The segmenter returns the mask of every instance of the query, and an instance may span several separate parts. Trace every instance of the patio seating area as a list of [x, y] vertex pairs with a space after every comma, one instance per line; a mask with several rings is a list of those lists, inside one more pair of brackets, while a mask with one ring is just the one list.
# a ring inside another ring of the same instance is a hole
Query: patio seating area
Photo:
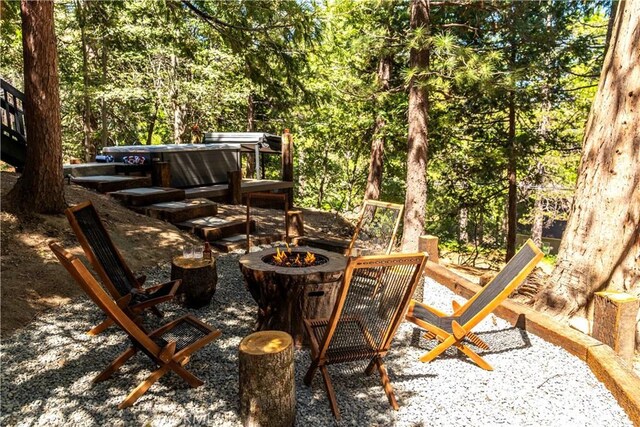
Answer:
[[[118, 411], [117, 406], [128, 392], [154, 369], [144, 354], [135, 356], [108, 380], [95, 384], [91, 381], [108, 363], [131, 344], [126, 336], [114, 326], [97, 336], [88, 336], [84, 331], [103, 320], [101, 310], [86, 297], [49, 312], [3, 342], [1, 424], [6, 425], [217, 425], [240, 425], [238, 390], [238, 347], [241, 340], [252, 332], [255, 324], [255, 303], [245, 288], [238, 264], [239, 252], [218, 256], [218, 287], [211, 304], [203, 309], [189, 310], [171, 302], [163, 304], [164, 320], [147, 315], [145, 321], [149, 330], [186, 314], [191, 314], [223, 332], [219, 338], [193, 355], [187, 368], [206, 384], [192, 389], [176, 375], [166, 375], [128, 408]], [[421, 363], [418, 358], [437, 344], [420, 336], [425, 332], [407, 322], [403, 322], [384, 361], [399, 404], [398, 412], [391, 408], [377, 376], [363, 376], [367, 361], [328, 366], [342, 414], [341, 425], [566, 425], [621, 426], [633, 425], [611, 394], [594, 376], [585, 363], [558, 347], [512, 326], [491, 313], [473, 331], [490, 346], [490, 350], [473, 349], [495, 368], [493, 372], [485, 371], [451, 348], [431, 363]], [[315, 377], [310, 388], [304, 385], [304, 373], [311, 363], [309, 348], [295, 349], [295, 381], [297, 404], [296, 426], [322, 426], [335, 424], [320, 376]], [[439, 310], [449, 311], [452, 299], [463, 305], [465, 301], [430, 279], [425, 279], [424, 303]], [[167, 281], [171, 260], [145, 272], [150, 283]]]

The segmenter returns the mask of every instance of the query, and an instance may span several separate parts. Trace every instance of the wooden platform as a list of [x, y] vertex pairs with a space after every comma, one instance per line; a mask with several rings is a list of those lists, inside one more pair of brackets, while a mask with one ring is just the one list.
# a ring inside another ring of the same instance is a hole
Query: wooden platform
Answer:
[[194, 218], [208, 216], [215, 216], [217, 213], [217, 204], [205, 199], [195, 199], [182, 201], [159, 203], [142, 207], [131, 207], [135, 210], [153, 218], [159, 219], [173, 223], [183, 222]]
[[84, 177], [100, 175], [116, 175], [116, 163], [104, 163], [90, 162], [92, 163], [70, 164], [63, 165], [63, 175], [65, 176], [70, 175], [76, 177]]
[[156, 203], [160, 203], [176, 201], [180, 201], [185, 199], [185, 194], [184, 190], [171, 188], [159, 187], [151, 187], [149, 188], [138, 188], [121, 190], [109, 193], [110, 196], [128, 206], [141, 206], [150, 205]]
[[[241, 193], [244, 194], [251, 192], [270, 191], [291, 188], [293, 187], [293, 182], [274, 180], [265, 180], [243, 179], [241, 185]], [[185, 198], [190, 199], [198, 198], [219, 199], [228, 197], [229, 191], [228, 184], [217, 184], [215, 185], [191, 188], [189, 189], [185, 189]]]
[[327, 251], [339, 253], [343, 255], [347, 253], [350, 242], [350, 240], [346, 240], [331, 238], [327, 238], [309, 237], [305, 236], [297, 239], [298, 244], [322, 249]]
[[[192, 219], [174, 224], [179, 228], [187, 230], [205, 240], [210, 242], [233, 236], [234, 235], [246, 232], [246, 220], [221, 218], [212, 216], [206, 216]], [[256, 223], [253, 219], [250, 223], [250, 231], [254, 232], [256, 228]]]
[[115, 175], [97, 175], [93, 176], [72, 177], [70, 182], [103, 193], [118, 191], [119, 190], [151, 186], [151, 178], [146, 176], [142, 177], [123, 176]]
[[[211, 245], [222, 252], [229, 252], [241, 249], [246, 249], [246, 234], [240, 234], [232, 236], [226, 238], [210, 242]], [[283, 241], [285, 237], [283, 233], [270, 233], [266, 234], [259, 234], [251, 235], [251, 246], [255, 245], [268, 244], [279, 241]]]

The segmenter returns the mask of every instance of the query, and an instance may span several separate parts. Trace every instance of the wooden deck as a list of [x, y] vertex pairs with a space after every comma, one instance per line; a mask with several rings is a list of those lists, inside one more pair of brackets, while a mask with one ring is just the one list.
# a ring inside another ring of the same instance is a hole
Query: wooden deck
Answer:
[[[241, 185], [241, 193], [244, 194], [251, 192], [259, 192], [293, 188], [293, 182], [274, 180], [265, 180], [243, 179]], [[198, 187], [187, 189], [185, 189], [185, 199], [204, 198], [220, 198], [227, 197], [229, 192], [228, 184], [217, 184], [217, 185]]]

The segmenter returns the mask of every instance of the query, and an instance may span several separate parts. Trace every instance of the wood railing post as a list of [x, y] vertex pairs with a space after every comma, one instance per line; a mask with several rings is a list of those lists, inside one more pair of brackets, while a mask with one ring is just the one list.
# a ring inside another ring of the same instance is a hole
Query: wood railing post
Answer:
[[438, 242], [438, 237], [430, 235], [423, 235], [419, 237], [419, 241], [418, 250], [421, 252], [427, 252], [429, 256], [429, 260], [436, 263], [439, 263]]
[[242, 174], [240, 170], [235, 171], [228, 171], [227, 173], [229, 193], [229, 203], [235, 205], [241, 204], [242, 200], [241, 188]]
[[[294, 177], [293, 166], [293, 139], [289, 129], [285, 129], [282, 138], [282, 172], [281, 170], [282, 181], [293, 182]], [[293, 205], [293, 188], [287, 188], [285, 191], [288, 196], [288, 204], [287, 208], [291, 208]]]
[[165, 187], [171, 187], [171, 168], [169, 162], [157, 161], [152, 161], [152, 183], [154, 186]]
[[596, 292], [594, 298], [593, 337], [603, 343], [609, 346], [619, 355], [628, 362], [634, 358], [635, 342], [636, 319], [640, 305], [640, 300], [636, 297], [630, 294], [622, 292], [603, 291], [601, 292]]

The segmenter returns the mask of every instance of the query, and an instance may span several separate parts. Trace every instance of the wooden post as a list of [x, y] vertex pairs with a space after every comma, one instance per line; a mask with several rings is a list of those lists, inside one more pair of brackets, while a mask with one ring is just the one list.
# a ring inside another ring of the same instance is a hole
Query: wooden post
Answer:
[[430, 235], [423, 235], [419, 237], [418, 251], [423, 252], [427, 252], [429, 256], [429, 260], [436, 263], [439, 263], [438, 244], [438, 237]]
[[[294, 178], [293, 167], [293, 139], [289, 129], [285, 129], [282, 138], [282, 181], [293, 182]], [[288, 204], [287, 208], [291, 208], [293, 205], [293, 188], [287, 188], [285, 191], [288, 196]]]
[[152, 183], [154, 186], [165, 187], [171, 187], [171, 171], [169, 162], [155, 161], [152, 164]]
[[228, 185], [228, 193], [229, 191], [228, 199], [230, 204], [235, 205], [241, 204], [242, 200], [241, 188], [242, 176], [242, 172], [239, 170], [235, 171], [227, 171]]
[[293, 348], [293, 342], [291, 336], [285, 332], [272, 330], [254, 333], [244, 338], [239, 347], [239, 375], [240, 417], [244, 426], [293, 426], [295, 419], [296, 404]]
[[288, 224], [288, 233], [287, 233], [289, 237], [300, 237], [304, 236], [304, 227], [303, 212], [300, 210], [291, 210], [287, 212], [287, 214], [289, 219]]
[[619, 355], [628, 362], [634, 358], [635, 343], [636, 319], [640, 305], [640, 299], [624, 292], [617, 292], [605, 291], [595, 293], [594, 303], [593, 331], [592, 336], [596, 339], [609, 346]]

